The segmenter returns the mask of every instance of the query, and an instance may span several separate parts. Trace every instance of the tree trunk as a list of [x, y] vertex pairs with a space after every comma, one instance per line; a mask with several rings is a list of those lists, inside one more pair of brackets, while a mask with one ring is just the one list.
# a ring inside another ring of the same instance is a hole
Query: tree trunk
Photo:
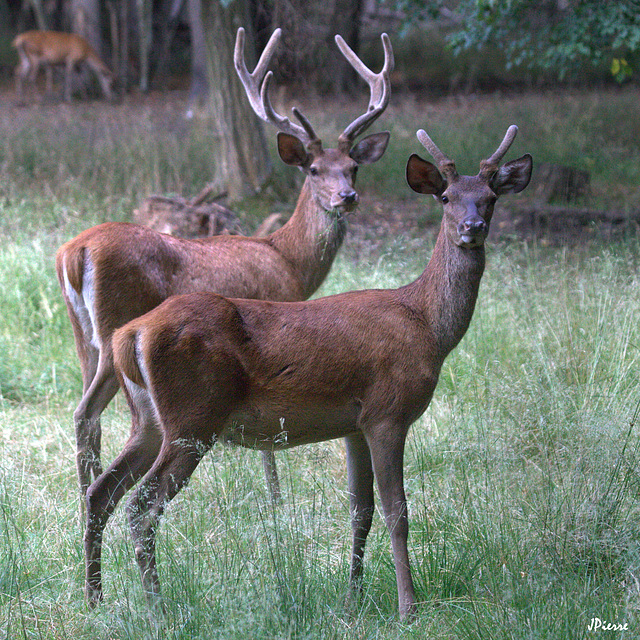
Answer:
[[73, 32], [86, 39], [97, 52], [99, 56], [104, 57], [104, 50], [102, 39], [101, 29], [100, 8], [98, 0], [72, 0], [71, 9], [72, 13], [71, 18]]
[[325, 0], [321, 2], [308, 2], [308, 0], [273, 0], [273, 27], [279, 27], [283, 30], [281, 46], [274, 56], [274, 62], [277, 69], [276, 76], [288, 82], [303, 86], [309, 85], [322, 94], [341, 92], [346, 89], [352, 92], [357, 81], [357, 75], [336, 46], [334, 36], [339, 33], [357, 54], [359, 46], [360, 22], [364, 4], [362, 0]]
[[42, 0], [29, 0], [29, 3], [33, 9], [37, 25], [39, 30], [46, 30], [47, 26], [43, 4]]
[[136, 5], [138, 25], [138, 36], [139, 54], [140, 72], [139, 85], [141, 92], [146, 93], [149, 89], [149, 77], [150, 73], [149, 68], [149, 59], [152, 41], [152, 11], [153, 9], [151, 0], [137, 0]]
[[360, 22], [363, 6], [362, 0], [351, 0], [347, 2], [336, 1], [331, 19], [330, 30], [327, 40], [327, 49], [329, 53], [328, 68], [336, 70], [333, 74], [335, 91], [346, 91], [352, 94], [355, 93], [357, 78], [356, 72], [339, 51], [334, 41], [334, 34], [340, 34], [351, 48], [359, 55], [360, 45]]
[[217, 174], [214, 181], [227, 191], [230, 203], [260, 190], [272, 169], [261, 121], [254, 114], [235, 71], [233, 60], [235, 36], [238, 27], [244, 26], [248, 33], [247, 44], [254, 42], [245, 0], [234, 0], [225, 6], [218, 0], [202, 0], [202, 17], [205, 35], [210, 93], [208, 103], [210, 115], [219, 136], [220, 144], [217, 150]]
[[207, 51], [205, 37], [202, 20], [202, 13], [201, 0], [188, 0], [188, 10], [191, 41], [191, 81], [187, 117], [192, 117], [194, 111], [196, 107], [202, 105], [207, 98], [209, 89], [207, 75]]
[[[105, 58], [101, 26], [100, 4], [97, 0], [71, 0], [71, 19], [72, 31], [86, 40], [103, 60], [108, 63], [106, 56]], [[72, 78], [72, 93], [80, 92], [86, 97], [88, 88], [94, 81], [93, 73], [85, 65], [81, 65], [74, 70]]]

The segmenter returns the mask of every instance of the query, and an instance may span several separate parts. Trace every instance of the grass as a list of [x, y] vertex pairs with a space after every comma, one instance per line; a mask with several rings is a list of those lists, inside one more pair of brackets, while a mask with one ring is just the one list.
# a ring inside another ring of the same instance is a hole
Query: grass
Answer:
[[[105, 603], [92, 612], [84, 605], [82, 532], [78, 517], [71, 417], [81, 385], [68, 322], [52, 269], [54, 249], [81, 229], [106, 219], [122, 219], [148, 192], [198, 192], [211, 160], [205, 126], [180, 145], [172, 108], [137, 110], [134, 119], [119, 107], [108, 117], [94, 104], [61, 117], [57, 135], [48, 128], [54, 107], [21, 111], [22, 122], [0, 121], [0, 284], [0, 638], [86, 639], [199, 638], [330, 638], [575, 639], [591, 637], [588, 626], [592, 618], [628, 625], [628, 631], [606, 631], [607, 638], [637, 638], [640, 629], [639, 382], [640, 251], [634, 238], [587, 246], [545, 247], [511, 238], [492, 242], [474, 320], [464, 340], [445, 363], [434, 401], [409, 434], [404, 472], [410, 508], [410, 548], [420, 609], [413, 625], [399, 623], [389, 537], [378, 514], [367, 543], [365, 591], [357, 601], [347, 604], [350, 534], [343, 445], [337, 441], [299, 448], [277, 456], [285, 496], [282, 508], [272, 509], [256, 452], [216, 446], [169, 509], [157, 536], [159, 561], [168, 613], [162, 629], [148, 619], [123, 509], [118, 508], [105, 533]], [[409, 196], [400, 179], [408, 153], [419, 152], [414, 129], [425, 126], [439, 144], [469, 172], [515, 120], [522, 130], [513, 152], [531, 151], [535, 160], [558, 160], [584, 167], [593, 161], [594, 199], [604, 202], [605, 191], [616, 194], [615, 206], [632, 208], [638, 187], [637, 148], [618, 118], [631, 118], [630, 95], [555, 95], [448, 101], [433, 105], [400, 102], [388, 120], [394, 137], [387, 157], [362, 171], [362, 191], [401, 201]], [[419, 274], [429, 258], [432, 236], [392, 239], [378, 254], [356, 263], [348, 243], [319, 294], [358, 288], [399, 286]], [[112, 460], [124, 443], [130, 419], [120, 396], [104, 415], [104, 458]], [[260, 207], [290, 207], [290, 170], [279, 170]], [[104, 138], [91, 154], [68, 123], [78, 121]], [[320, 127], [327, 140], [339, 117], [328, 112]], [[250, 226], [254, 200], [239, 204]]]

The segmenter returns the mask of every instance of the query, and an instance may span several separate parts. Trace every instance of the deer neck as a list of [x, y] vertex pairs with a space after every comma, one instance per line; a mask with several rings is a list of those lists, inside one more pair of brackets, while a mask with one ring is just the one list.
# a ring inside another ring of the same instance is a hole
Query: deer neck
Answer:
[[426, 268], [416, 281], [399, 290], [404, 302], [424, 318], [429, 332], [435, 341], [435, 346], [443, 362], [448, 354], [461, 340], [468, 328], [473, 314], [485, 263], [485, 254], [484, 247], [469, 249], [460, 248], [447, 238], [443, 227], [441, 228], [430, 260]]
[[293, 214], [287, 223], [280, 229], [271, 234], [270, 239], [273, 245], [291, 266], [301, 286], [305, 299], [312, 295], [324, 280], [330, 269], [345, 236], [347, 227], [344, 213], [337, 211], [327, 211], [317, 202], [312, 193], [307, 180], [305, 180]]

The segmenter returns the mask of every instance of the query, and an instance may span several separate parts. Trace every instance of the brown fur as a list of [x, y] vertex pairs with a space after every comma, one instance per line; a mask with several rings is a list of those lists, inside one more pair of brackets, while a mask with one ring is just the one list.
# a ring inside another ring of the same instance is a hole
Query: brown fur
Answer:
[[113, 80], [113, 74], [86, 40], [77, 34], [51, 31], [27, 31], [15, 37], [12, 44], [17, 50], [20, 60], [16, 70], [16, 85], [19, 98], [23, 99], [23, 83], [27, 78], [34, 84], [40, 66], [44, 65], [47, 75], [47, 90], [52, 91], [51, 66], [65, 65], [65, 100], [70, 102], [71, 94], [71, 72], [81, 64], [86, 63], [93, 71], [99, 81], [104, 94], [107, 99], [113, 99], [111, 87]]
[[[357, 165], [375, 162], [383, 155], [390, 137], [386, 132], [366, 136], [346, 150], [324, 149], [319, 142], [310, 150], [294, 135], [278, 132], [278, 151], [284, 161], [302, 170], [306, 175], [293, 215], [285, 225], [267, 237], [221, 236], [192, 240], [175, 238], [141, 226], [124, 223], [106, 223], [86, 230], [60, 248], [56, 256], [56, 265], [72, 325], [83, 377], [83, 396], [74, 414], [78, 473], [82, 496], [91, 482], [101, 474], [100, 451], [100, 415], [118, 390], [118, 383], [113, 369], [111, 338], [117, 328], [152, 309], [171, 295], [212, 290], [227, 296], [284, 301], [303, 300], [314, 294], [328, 273], [347, 230], [346, 216], [358, 203], [355, 181]], [[87, 328], [89, 314], [74, 307], [74, 296], [64, 288], [64, 269], [75, 292], [81, 294], [84, 275], [90, 267], [93, 272], [93, 286], [86, 296], [94, 300], [95, 324]], [[279, 492], [273, 456], [267, 451], [263, 458], [272, 493], [276, 498]]]
[[[132, 413], [132, 434], [121, 454], [87, 492], [88, 524], [85, 539], [87, 596], [93, 604], [102, 597], [100, 548], [104, 525], [123, 494], [144, 476], [127, 507], [144, 589], [152, 606], [159, 603], [159, 585], [154, 552], [156, 526], [165, 506], [186, 483], [207, 450], [217, 439], [256, 449], [282, 448], [345, 437], [353, 533], [351, 581], [355, 587], [361, 582], [364, 547], [374, 513], [373, 484], [375, 476], [392, 544], [401, 616], [414, 615], [416, 604], [407, 546], [408, 522], [402, 470], [405, 439], [410, 425], [425, 411], [433, 395], [443, 361], [464, 335], [471, 321], [485, 264], [484, 241], [498, 195], [525, 189], [531, 173], [530, 155], [508, 163], [496, 176], [456, 176], [448, 182], [434, 166], [414, 156], [408, 166], [409, 183], [422, 193], [437, 195], [445, 204], [440, 233], [426, 269], [416, 281], [398, 289], [351, 292], [304, 302], [273, 302], [227, 298], [208, 292], [171, 297], [153, 310], [116, 331], [113, 338], [115, 365]], [[138, 372], [144, 373], [142, 383], [129, 376], [134, 345]]]

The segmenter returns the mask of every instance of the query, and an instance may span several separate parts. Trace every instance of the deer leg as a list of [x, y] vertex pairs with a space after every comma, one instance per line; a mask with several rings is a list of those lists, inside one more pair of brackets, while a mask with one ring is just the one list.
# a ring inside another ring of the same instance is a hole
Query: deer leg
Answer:
[[369, 448], [363, 436], [359, 434], [346, 438], [348, 483], [353, 540], [352, 547], [350, 581], [351, 586], [354, 591], [361, 591], [362, 583], [363, 559], [366, 540], [371, 527], [374, 510], [373, 473]]
[[134, 425], [131, 436], [122, 452], [108, 469], [88, 488], [86, 501], [87, 507], [87, 524], [84, 537], [86, 577], [85, 594], [90, 605], [94, 606], [103, 598], [101, 575], [101, 552], [104, 529], [108, 520], [122, 496], [150, 469], [159, 452], [161, 444], [161, 433], [148, 417], [147, 422], [142, 429]]
[[19, 100], [22, 102], [24, 94], [24, 83], [25, 79], [28, 79], [30, 68], [29, 61], [25, 58], [21, 56], [19, 64], [16, 66], [15, 70], [16, 92]]
[[168, 444], [165, 440], [159, 455], [151, 469], [129, 501], [127, 511], [133, 540], [136, 559], [139, 567], [144, 591], [150, 606], [155, 611], [162, 608], [160, 594], [160, 590], [155, 553], [155, 541], [158, 524], [166, 506], [186, 484], [199, 462], [210, 446], [200, 441], [178, 439]]
[[265, 475], [271, 498], [274, 504], [280, 504], [282, 500], [281, 490], [279, 481], [275, 456], [274, 451], [266, 450], [261, 452], [262, 459]]
[[30, 59], [30, 66], [28, 74], [28, 80], [29, 80], [31, 96], [33, 97], [37, 96], [37, 78], [40, 66], [39, 60], [35, 59]]
[[53, 67], [49, 64], [45, 64], [45, 90], [50, 100], [53, 92]]
[[71, 61], [67, 61], [65, 65], [65, 79], [64, 98], [65, 102], [71, 102], [71, 90], [72, 74], [74, 65]]
[[396, 575], [400, 617], [405, 618], [415, 615], [415, 595], [408, 554], [408, 520], [406, 498], [403, 483], [403, 459], [406, 430], [393, 425], [381, 425], [374, 436], [367, 439], [371, 453], [372, 462], [381, 500], [387, 528], [390, 534]]
[[84, 389], [83, 396], [74, 413], [74, 420], [77, 452], [76, 459], [81, 496], [85, 496], [88, 486], [103, 472], [100, 460], [101, 440], [101, 432], [100, 419], [101, 414], [117, 392], [119, 387], [110, 357], [100, 352], [95, 366], [97, 350], [91, 348], [92, 352], [87, 356], [87, 361], [82, 363], [83, 373], [83, 384], [89, 386]]

